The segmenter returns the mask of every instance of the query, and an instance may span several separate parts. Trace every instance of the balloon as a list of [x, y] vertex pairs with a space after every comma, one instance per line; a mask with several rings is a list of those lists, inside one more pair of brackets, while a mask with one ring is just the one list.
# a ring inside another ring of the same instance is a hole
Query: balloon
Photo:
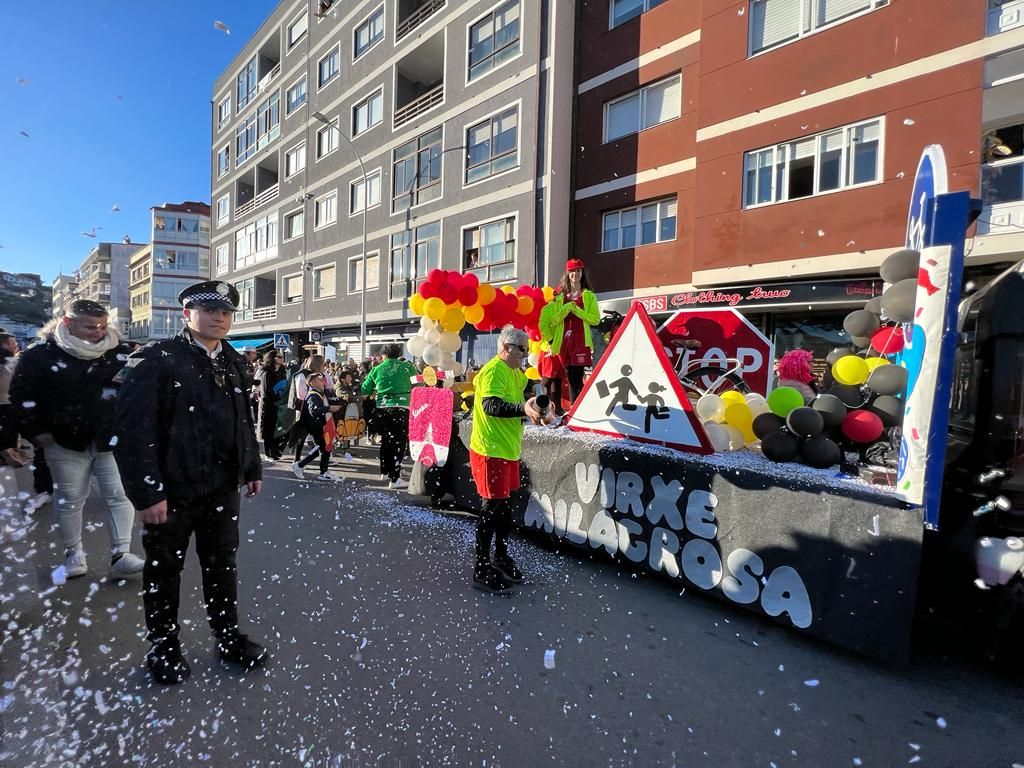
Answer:
[[743, 433], [748, 432], [752, 429], [753, 415], [750, 408], [745, 402], [741, 403], [726, 403], [724, 414], [725, 423]]
[[785, 420], [771, 412], [757, 415], [752, 422], [752, 430], [756, 437], [763, 439], [768, 435], [781, 429], [785, 424]]
[[858, 336], [851, 337], [851, 342], [855, 348], [863, 350], [869, 348], [871, 339], [870, 336], [862, 337]]
[[439, 287], [447, 282], [447, 273], [443, 270], [436, 268], [428, 272], [427, 282]]
[[440, 338], [438, 344], [443, 351], [449, 353], [455, 353], [462, 347], [462, 341], [457, 333], [449, 332], [440, 333]]
[[832, 350], [826, 357], [826, 364], [830, 367], [842, 357], [852, 353], [852, 349], [849, 347], [840, 347]]
[[885, 258], [880, 267], [880, 274], [883, 280], [887, 283], [895, 284], [907, 279], [914, 278], [916, 282], [920, 263], [920, 254], [917, 250], [904, 249], [894, 252]]
[[515, 295], [515, 288], [509, 285], [505, 285], [501, 287], [501, 292], [507, 295]]
[[771, 413], [771, 409], [765, 400], [762, 399], [748, 404], [751, 411], [752, 417], [756, 419], [757, 416], [767, 413]]
[[786, 425], [792, 433], [800, 437], [809, 438], [820, 434], [825, 427], [823, 416], [813, 407], [801, 406], [791, 411], [786, 418]]
[[848, 385], [858, 385], [864, 383], [867, 379], [869, 374], [869, 370], [865, 360], [857, 355], [848, 355], [839, 359], [832, 367], [832, 372], [835, 379], [838, 383]]
[[462, 274], [462, 283], [463, 287], [471, 287], [475, 289], [479, 286], [480, 282], [478, 276], [472, 272]]
[[881, 296], [876, 296], [865, 303], [864, 309], [877, 316], [881, 315]]
[[802, 394], [794, 388], [783, 386], [775, 389], [770, 393], [767, 399], [768, 404], [772, 412], [780, 417], [785, 418], [794, 409], [804, 405], [804, 400]]
[[465, 306], [473, 305], [477, 303], [477, 295], [478, 293], [477, 284], [469, 285], [465, 283], [459, 288], [457, 295], [458, 301]]
[[778, 463], [791, 461], [796, 458], [799, 448], [799, 442], [793, 435], [783, 430], [778, 430], [763, 437], [761, 448], [763, 455], [770, 460]]
[[528, 296], [519, 296], [517, 304], [517, 312], [522, 315], [528, 315], [534, 310], [534, 300]]
[[843, 322], [844, 329], [853, 337], [866, 337], [870, 336], [879, 328], [880, 322], [878, 317], [867, 310], [862, 309], [851, 312], [847, 315]]
[[541, 377], [537, 367], [531, 366], [526, 369], [525, 374], [527, 378], [533, 381], [539, 380]]
[[425, 300], [420, 294], [416, 293], [411, 296], [409, 300], [409, 308], [412, 313], [418, 316], [422, 316], [424, 312], [423, 311]]
[[878, 439], [884, 431], [884, 426], [879, 416], [867, 410], [853, 410], [845, 417], [842, 423], [842, 430], [844, 435], [851, 440], [858, 443], [868, 443]]
[[554, 294], [554, 288], [550, 286], [545, 286], [542, 290], [545, 303], [553, 300]]
[[749, 393], [744, 396], [744, 400], [749, 404], [747, 405], [752, 405], [756, 402], [765, 403], [766, 405], [766, 400], [764, 396], [758, 393]]
[[476, 305], [464, 306], [462, 311], [467, 322], [476, 326], [484, 318], [484, 310], [480, 305]]
[[842, 456], [840, 447], [832, 440], [825, 436], [815, 436], [806, 440], [801, 447], [800, 452], [804, 463], [814, 468], [824, 469], [840, 463]]
[[712, 394], [704, 394], [697, 402], [695, 406], [695, 410], [701, 421], [711, 421], [717, 423], [722, 423], [725, 413], [725, 403], [718, 395]]
[[417, 335], [412, 337], [407, 341], [406, 346], [409, 353], [414, 357], [419, 357], [421, 356], [426, 345], [425, 339], [421, 336]]
[[836, 397], [844, 404], [849, 407], [856, 408], [861, 406], [866, 399], [858, 386], [837, 384], [828, 389], [828, 394]]
[[703, 425], [709, 441], [716, 452], [721, 452], [728, 451], [730, 447], [730, 438], [728, 428], [720, 424], [710, 422]]
[[454, 355], [452, 353], [445, 351], [442, 346], [442, 351], [444, 352], [440, 366], [443, 370], [450, 371], [453, 367], [455, 363]]
[[441, 324], [445, 331], [456, 333], [461, 330], [466, 323], [462, 310], [456, 307], [448, 307], [440, 321]]
[[539, 362], [539, 353], [530, 353], [528, 357], [528, 362], [530, 366], [536, 367]]
[[913, 322], [915, 309], [917, 285], [917, 276], [899, 281], [886, 289], [881, 298], [882, 310], [883, 317], [896, 322], [905, 323]]
[[902, 396], [906, 389], [908, 377], [907, 369], [897, 365], [883, 365], [872, 371], [867, 381], [867, 385], [869, 389], [879, 395]]
[[438, 287], [437, 297], [443, 301], [447, 305], [454, 304], [458, 299], [458, 293], [454, 286], [449, 283], [445, 283]]
[[866, 363], [870, 372], [883, 365], [887, 365], [891, 364], [890, 361], [883, 357], [872, 357], [865, 360]]
[[836, 427], [840, 425], [847, 414], [847, 408], [845, 403], [839, 398], [832, 394], [819, 394], [812, 402], [811, 407], [822, 416], [824, 426], [829, 427]]
[[437, 297], [436, 297], [425, 300], [424, 309], [426, 316], [435, 321], [439, 320], [444, 315], [446, 308], [444, 301]]
[[905, 339], [902, 327], [886, 326], [876, 331], [871, 337], [871, 348], [882, 354], [895, 354], [902, 350], [905, 344]]
[[537, 354], [539, 355], [542, 350], [542, 342], [539, 340], [531, 340], [528, 346], [530, 353]]
[[419, 295], [425, 300], [432, 298], [437, 297], [438, 293], [438, 286], [432, 283], [425, 282], [420, 285], [418, 291]]
[[494, 301], [496, 294], [494, 287], [488, 283], [480, 283], [477, 289], [478, 304], [486, 306], [490, 304]]
[[465, 368], [460, 362], [456, 361], [452, 367], [452, 371], [455, 376], [462, 376], [465, 372]]
[[746, 400], [743, 394], [735, 390], [729, 390], [720, 395], [721, 399], [728, 404], [733, 403], [745, 403]]
[[728, 438], [728, 450], [733, 451], [742, 449], [747, 442], [742, 431], [734, 426], [728, 425], [726, 427]]
[[440, 347], [436, 344], [429, 344], [424, 349], [422, 353], [422, 359], [427, 365], [434, 366], [439, 366], [443, 359], [443, 353]]
[[869, 407], [872, 413], [878, 415], [882, 422], [884, 427], [891, 427], [896, 426], [902, 423], [904, 412], [904, 402], [890, 395], [881, 395], [873, 401]]
[[426, 343], [429, 345], [435, 345], [439, 343], [441, 338], [441, 331], [436, 328], [432, 328], [423, 333]]
[[422, 331], [426, 331], [436, 327], [436, 322], [432, 320], [425, 315], [420, 319], [420, 326]]

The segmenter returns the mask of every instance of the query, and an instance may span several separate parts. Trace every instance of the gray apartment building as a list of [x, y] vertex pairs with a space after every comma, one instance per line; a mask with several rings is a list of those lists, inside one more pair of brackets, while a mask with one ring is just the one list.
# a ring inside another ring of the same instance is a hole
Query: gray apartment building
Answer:
[[[232, 338], [239, 341], [290, 331], [299, 344], [315, 330], [343, 356], [358, 357], [363, 264], [363, 216], [366, 224], [366, 305], [369, 355], [386, 342], [405, 339], [419, 326], [406, 301], [432, 268], [475, 272], [483, 280], [498, 284], [543, 284], [558, 275], [568, 247], [575, 3], [571, 0], [348, 0], [283, 0], [214, 85], [212, 108], [212, 274], [235, 284], [243, 297]], [[489, 344], [466, 330], [467, 354], [486, 358]]]

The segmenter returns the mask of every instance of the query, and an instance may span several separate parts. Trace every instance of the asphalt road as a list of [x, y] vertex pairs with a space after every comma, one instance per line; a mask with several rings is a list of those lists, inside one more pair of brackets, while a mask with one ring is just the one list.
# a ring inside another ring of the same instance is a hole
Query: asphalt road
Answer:
[[183, 641], [194, 675], [183, 686], [164, 688], [151, 685], [145, 667], [139, 577], [110, 581], [103, 568], [107, 546], [105, 512], [95, 500], [86, 509], [90, 574], [54, 589], [49, 573], [61, 556], [49, 506], [25, 521], [14, 500], [0, 501], [2, 570], [0, 589], [0, 766], [490, 766], [704, 766], [744, 768], [919, 765], [976, 768], [1024, 767], [1024, 698], [1021, 690], [951, 642], [921, 642], [911, 666], [890, 667], [849, 654], [659, 579], [517, 540], [512, 550], [530, 581], [509, 598], [471, 589], [472, 520], [434, 512], [381, 487], [367, 451], [344, 465], [347, 480], [332, 486], [295, 480], [283, 463], [267, 469], [265, 494], [242, 504], [239, 590], [245, 627], [274, 654], [266, 669], [245, 675], [216, 659], [200, 600], [198, 567], [191, 551], [182, 588]]

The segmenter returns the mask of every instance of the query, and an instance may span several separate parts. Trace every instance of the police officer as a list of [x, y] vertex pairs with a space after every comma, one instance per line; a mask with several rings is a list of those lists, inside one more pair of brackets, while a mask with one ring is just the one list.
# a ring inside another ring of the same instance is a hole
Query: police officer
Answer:
[[154, 679], [163, 685], [183, 682], [191, 673], [179, 643], [178, 615], [180, 575], [191, 536], [195, 533], [197, 554], [201, 563], [205, 607], [221, 658], [249, 669], [263, 665], [267, 651], [240, 632], [238, 623], [236, 554], [239, 542], [239, 485], [246, 485], [248, 498], [259, 493], [262, 487], [260, 458], [249, 406], [244, 359], [225, 341], [240, 297], [236, 289], [226, 282], [208, 281], [189, 286], [179, 294], [186, 326], [176, 337], [147, 345], [129, 360], [117, 402], [115, 455], [128, 495], [145, 525], [144, 604], [150, 649], [146, 660]]

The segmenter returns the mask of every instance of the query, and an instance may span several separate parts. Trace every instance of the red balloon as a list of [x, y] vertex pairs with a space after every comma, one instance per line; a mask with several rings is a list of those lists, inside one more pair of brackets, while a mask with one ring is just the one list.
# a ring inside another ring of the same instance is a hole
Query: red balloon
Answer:
[[472, 306], [477, 303], [477, 287], [468, 285], [464, 280], [462, 285], [458, 290], [457, 296], [459, 301], [465, 306]]
[[457, 292], [461, 289], [464, 284], [461, 273], [453, 270], [446, 272], [446, 283], [454, 287]]
[[897, 353], [903, 349], [905, 344], [905, 339], [903, 329], [897, 326], [888, 326], [879, 329], [871, 336], [871, 347], [878, 352], [885, 355]]
[[[479, 279], [476, 274], [472, 273], [466, 273], [462, 275], [463, 286], [472, 286], [474, 289], [478, 287], [479, 283]], [[476, 303], [475, 301], [471, 303]]]
[[432, 298], [438, 296], [438, 286], [428, 281], [421, 284], [418, 291], [421, 296], [425, 299]]
[[542, 337], [538, 329], [536, 328], [530, 328], [528, 332], [529, 338], [533, 341], [540, 341]]
[[520, 285], [516, 290], [516, 295], [519, 296], [529, 295], [530, 289], [531, 287], [527, 285]]
[[855, 410], [848, 413], [841, 425], [842, 432], [851, 440], [858, 443], [868, 443], [878, 439], [884, 431], [884, 426], [881, 419], [877, 414], [864, 410]]
[[434, 285], [439, 287], [446, 282], [446, 274], [444, 270], [438, 269], [432, 269], [428, 275], [427, 281]]
[[449, 283], [444, 283], [437, 288], [437, 295], [446, 305], [453, 304], [458, 298], [457, 290]]

